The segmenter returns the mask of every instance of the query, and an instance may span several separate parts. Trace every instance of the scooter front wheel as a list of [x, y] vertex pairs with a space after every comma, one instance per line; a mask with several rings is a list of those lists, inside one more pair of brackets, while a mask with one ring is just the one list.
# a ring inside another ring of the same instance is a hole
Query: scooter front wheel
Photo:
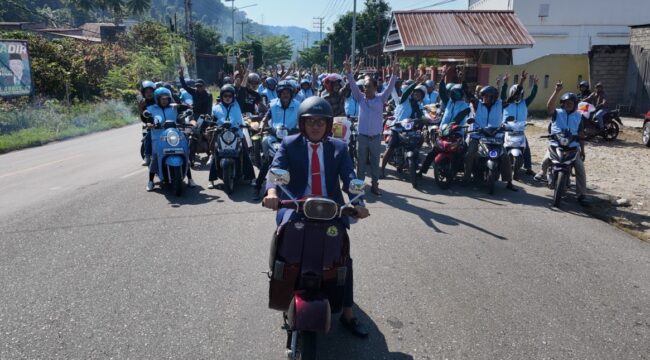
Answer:
[[488, 192], [490, 195], [494, 194], [495, 186], [498, 175], [497, 171], [490, 169], [488, 172], [487, 182], [488, 188]]
[[565, 190], [567, 183], [567, 178], [566, 180], [567, 173], [563, 172], [559, 172], [556, 179], [554, 192], [553, 199], [553, 205], [554, 207], [559, 208], [561, 203], [561, 200]]
[[618, 136], [620, 131], [619, 126], [615, 121], [610, 121], [606, 123], [605, 123], [603, 131], [603, 138], [608, 141], [610, 141], [615, 140]]
[[224, 182], [224, 187], [226, 194], [231, 195], [234, 191], [235, 178], [234, 171], [234, 167], [230, 165], [226, 166], [222, 169], [223, 180]]
[[417, 188], [417, 162], [414, 158], [410, 158], [406, 161], [408, 161], [408, 169], [411, 183], [413, 188]]
[[317, 333], [313, 332], [303, 331], [300, 334], [300, 360], [317, 360]]
[[171, 182], [174, 193], [177, 197], [182, 195], [183, 176], [182, 175], [181, 167], [177, 166], [171, 168], [171, 174], [172, 178]]

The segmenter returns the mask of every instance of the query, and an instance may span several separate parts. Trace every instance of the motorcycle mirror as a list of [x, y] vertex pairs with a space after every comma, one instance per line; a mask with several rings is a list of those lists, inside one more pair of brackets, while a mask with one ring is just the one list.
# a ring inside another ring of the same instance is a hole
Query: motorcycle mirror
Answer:
[[275, 185], [279, 185], [284, 186], [288, 185], [290, 181], [290, 175], [289, 171], [282, 169], [276, 168], [274, 168], [269, 170], [269, 178], [271, 182]]
[[514, 116], [510, 116], [506, 118], [506, 122], [514, 122], [515, 120]]
[[475, 121], [475, 119], [471, 118], [470, 118], [465, 122], [470, 125], [474, 123]]
[[152, 116], [151, 112], [147, 111], [149, 110], [144, 110], [146, 111], [143, 111], [142, 116], [143, 114], [143, 117], [147, 118], [151, 118]]
[[350, 181], [349, 190], [350, 193], [356, 195], [363, 193], [366, 185], [364, 181], [359, 179], [354, 179]]

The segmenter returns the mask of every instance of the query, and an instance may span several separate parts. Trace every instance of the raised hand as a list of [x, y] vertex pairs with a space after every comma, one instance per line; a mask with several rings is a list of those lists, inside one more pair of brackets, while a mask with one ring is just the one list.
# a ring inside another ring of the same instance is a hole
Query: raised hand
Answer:
[[344, 62], [343, 61], [344, 70], [346, 74], [351, 73], [351, 64], [350, 57], [348, 56], [346, 56]]
[[533, 75], [530, 77], [533, 79], [533, 83], [536, 85], [538, 85], [539, 79], [537, 76]]
[[561, 80], [557, 82], [555, 87], [555, 91], [558, 92], [562, 90], [563, 88], [563, 83]]

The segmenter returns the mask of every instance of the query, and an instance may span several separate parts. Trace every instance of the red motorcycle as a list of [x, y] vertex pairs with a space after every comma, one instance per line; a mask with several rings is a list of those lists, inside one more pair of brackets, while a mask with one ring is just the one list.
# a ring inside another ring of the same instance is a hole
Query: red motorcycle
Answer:
[[294, 209], [300, 216], [297, 220], [292, 220], [277, 229], [273, 237], [270, 256], [270, 270], [269, 307], [283, 312], [284, 324], [283, 328], [287, 333], [287, 355], [289, 359], [313, 360], [316, 356], [317, 333], [327, 334], [331, 325], [331, 313], [341, 312], [347, 273], [347, 265], [349, 258], [349, 240], [345, 227], [338, 218], [345, 216], [354, 216], [357, 212], [351, 204], [364, 194], [364, 182], [360, 180], [351, 180], [349, 193], [357, 195], [342, 207], [333, 200], [321, 197], [313, 197], [297, 200], [285, 187], [290, 181], [289, 171], [280, 169], [270, 169], [268, 178], [285, 193], [290, 199], [281, 202], [281, 207]]
[[434, 177], [436, 182], [440, 188], [445, 189], [449, 187], [455, 178], [457, 173], [464, 168], [464, 158], [466, 147], [462, 131], [468, 127], [456, 124], [446, 125], [438, 130], [439, 134], [436, 139], [434, 150], [436, 153], [434, 160]]

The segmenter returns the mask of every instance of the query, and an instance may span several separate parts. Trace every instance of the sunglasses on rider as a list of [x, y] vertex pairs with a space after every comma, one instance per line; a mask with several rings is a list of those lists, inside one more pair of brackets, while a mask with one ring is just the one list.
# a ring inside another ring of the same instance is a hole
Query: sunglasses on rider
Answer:
[[306, 126], [313, 126], [322, 127], [326, 125], [327, 123], [327, 121], [325, 119], [321, 118], [307, 118], [305, 122]]

